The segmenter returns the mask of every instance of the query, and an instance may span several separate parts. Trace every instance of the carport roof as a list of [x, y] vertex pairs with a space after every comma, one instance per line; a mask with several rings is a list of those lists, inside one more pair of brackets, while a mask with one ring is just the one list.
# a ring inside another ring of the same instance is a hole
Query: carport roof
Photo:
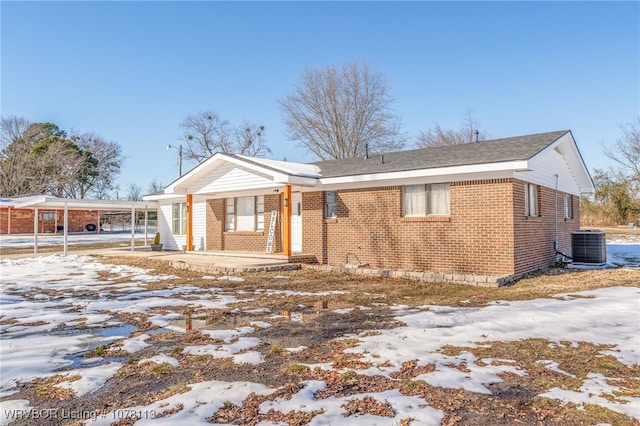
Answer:
[[133, 207], [137, 210], [157, 210], [157, 203], [154, 201], [135, 201], [113, 200], [102, 200], [61, 198], [43, 195], [30, 196], [8, 199], [3, 199], [0, 206], [7, 207], [32, 209], [37, 208], [64, 208], [65, 206], [70, 209], [113, 211], [130, 211]]

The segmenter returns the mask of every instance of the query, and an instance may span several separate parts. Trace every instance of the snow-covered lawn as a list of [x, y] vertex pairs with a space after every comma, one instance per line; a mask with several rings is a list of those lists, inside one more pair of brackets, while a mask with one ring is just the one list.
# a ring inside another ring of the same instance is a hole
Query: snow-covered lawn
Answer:
[[[72, 391], [78, 397], [97, 391], [125, 365], [127, 353], [133, 355], [150, 346], [150, 332], [131, 334], [134, 328], [120, 320], [121, 315], [143, 315], [155, 326], [163, 328], [182, 316], [175, 309], [222, 309], [239, 300], [249, 300], [251, 293], [223, 291], [216, 287], [172, 284], [172, 275], [158, 275], [135, 267], [103, 264], [90, 256], [49, 256], [0, 261], [0, 397], [2, 401], [0, 424], [8, 424], [12, 418], [32, 415], [31, 401], [12, 397], [25, 382], [61, 375], [64, 379], [51, 386]], [[343, 352], [357, 355], [362, 368], [338, 368], [331, 362], [310, 364], [306, 367], [343, 373], [350, 369], [356, 374], [393, 380], [408, 362], [417, 361], [417, 367], [431, 365], [435, 367], [413, 377], [432, 386], [461, 389], [480, 394], [491, 394], [490, 385], [501, 382], [505, 374], [526, 377], [528, 372], [509, 359], [478, 358], [472, 350], [499, 342], [545, 339], [554, 347], [578, 346], [581, 341], [603, 346], [596, 356], [610, 355], [621, 364], [637, 371], [640, 363], [640, 290], [636, 287], [610, 287], [526, 301], [496, 301], [484, 307], [413, 306], [392, 305], [393, 315], [405, 325], [376, 332], [342, 336], [359, 340]], [[313, 413], [311, 424], [398, 424], [412, 418], [411, 424], [440, 424], [445, 412], [433, 407], [422, 397], [405, 395], [396, 389], [322, 398], [315, 397], [328, 386], [324, 380], [306, 380], [299, 389], [287, 398], [279, 397], [260, 403], [259, 413], [274, 411]], [[88, 425], [108, 425], [124, 417], [137, 416], [137, 424], [211, 424], [208, 419], [221, 408], [234, 404], [240, 406], [249, 395], [272, 395], [278, 390], [258, 382], [229, 382], [209, 380], [190, 384], [183, 392], [144, 406], [125, 407], [94, 413], [74, 413], [85, 417]], [[536, 396], [578, 405], [595, 404], [640, 420], [640, 396], [624, 388], [626, 379], [594, 372], [585, 379], [580, 387], [569, 389], [552, 388]], [[257, 321], [248, 326], [202, 332], [215, 340], [215, 344], [194, 344], [184, 347], [182, 354], [227, 358], [238, 364], [259, 364], [265, 361], [257, 347], [262, 343], [252, 333], [272, 326], [268, 321]], [[640, 244], [609, 245], [609, 258], [631, 267], [640, 276]], [[346, 409], [355, 398], [376, 402], [391, 409], [391, 417], [384, 417], [367, 412], [345, 417]], [[140, 367], [151, 365], [180, 367], [180, 357], [172, 353], [160, 352], [138, 361]], [[89, 357], [86, 352], [111, 342], [120, 354], [96, 353]], [[538, 359], [540, 365], [569, 376], [554, 360]], [[447, 347], [470, 348], [454, 353], [448, 352]], [[341, 309], [335, 313], [349, 316], [351, 309]], [[274, 295], [285, 292], [266, 289], [263, 293]], [[201, 280], [210, 284], [214, 277], [206, 276]], [[305, 351], [303, 347], [291, 349], [291, 353]], [[308, 297], [319, 293], [297, 293]], [[253, 312], [260, 312], [260, 306], [253, 306]]]
[[[131, 231], [123, 231], [121, 232], [106, 232], [98, 233], [94, 232], [74, 233], [68, 235], [68, 244], [87, 244], [106, 243], [121, 242], [125, 243], [131, 241]], [[0, 248], [8, 249], [9, 248], [26, 248], [33, 247], [34, 239], [32, 235], [2, 235], [0, 238]], [[51, 234], [47, 235], [38, 235], [38, 247], [51, 246], [62, 246], [64, 242], [64, 236], [61, 234]], [[144, 232], [135, 232], [134, 239], [138, 241], [144, 240]], [[152, 240], [156, 232], [149, 228], [147, 238]]]

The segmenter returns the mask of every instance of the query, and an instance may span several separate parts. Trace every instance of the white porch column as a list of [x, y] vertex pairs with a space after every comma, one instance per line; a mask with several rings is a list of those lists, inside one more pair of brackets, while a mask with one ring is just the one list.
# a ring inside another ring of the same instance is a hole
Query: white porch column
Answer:
[[38, 218], [39, 212], [38, 208], [35, 208], [34, 213], [34, 254], [38, 254]]
[[146, 204], [145, 207], [144, 226], [144, 246], [147, 247], [148, 245], [148, 210]]
[[63, 236], [64, 234], [63, 241], [64, 241], [63, 246], [63, 255], [67, 257], [68, 249], [68, 222], [69, 224], [68, 217], [68, 204], [65, 200], [64, 205], [64, 223]]
[[134, 251], [135, 231], [135, 207], [132, 207], [131, 212], [131, 247], [130, 251], [132, 252]]

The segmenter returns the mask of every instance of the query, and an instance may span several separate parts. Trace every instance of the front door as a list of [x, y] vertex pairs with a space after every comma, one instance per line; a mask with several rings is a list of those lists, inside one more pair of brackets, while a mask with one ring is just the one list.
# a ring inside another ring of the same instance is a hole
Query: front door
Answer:
[[291, 195], [292, 200], [291, 211], [291, 248], [292, 252], [302, 252], [302, 192], [296, 192]]

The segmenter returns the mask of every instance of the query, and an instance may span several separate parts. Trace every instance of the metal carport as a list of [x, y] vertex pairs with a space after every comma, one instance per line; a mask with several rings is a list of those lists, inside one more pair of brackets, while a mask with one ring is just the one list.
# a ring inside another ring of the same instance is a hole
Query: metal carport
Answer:
[[[17, 209], [30, 209], [34, 210], [34, 253], [38, 253], [38, 216], [40, 208], [61, 209], [64, 211], [63, 227], [64, 255], [67, 256], [68, 242], [68, 214], [69, 210], [88, 210], [111, 211], [130, 211], [133, 219], [137, 211], [145, 211], [145, 247], [147, 244], [147, 229], [148, 211], [152, 210], [157, 210], [157, 202], [153, 201], [133, 201], [111, 200], [95, 200], [83, 199], [61, 198], [42, 195], [15, 199], [13, 206]], [[131, 226], [131, 251], [134, 251], [135, 231], [135, 227]]]

